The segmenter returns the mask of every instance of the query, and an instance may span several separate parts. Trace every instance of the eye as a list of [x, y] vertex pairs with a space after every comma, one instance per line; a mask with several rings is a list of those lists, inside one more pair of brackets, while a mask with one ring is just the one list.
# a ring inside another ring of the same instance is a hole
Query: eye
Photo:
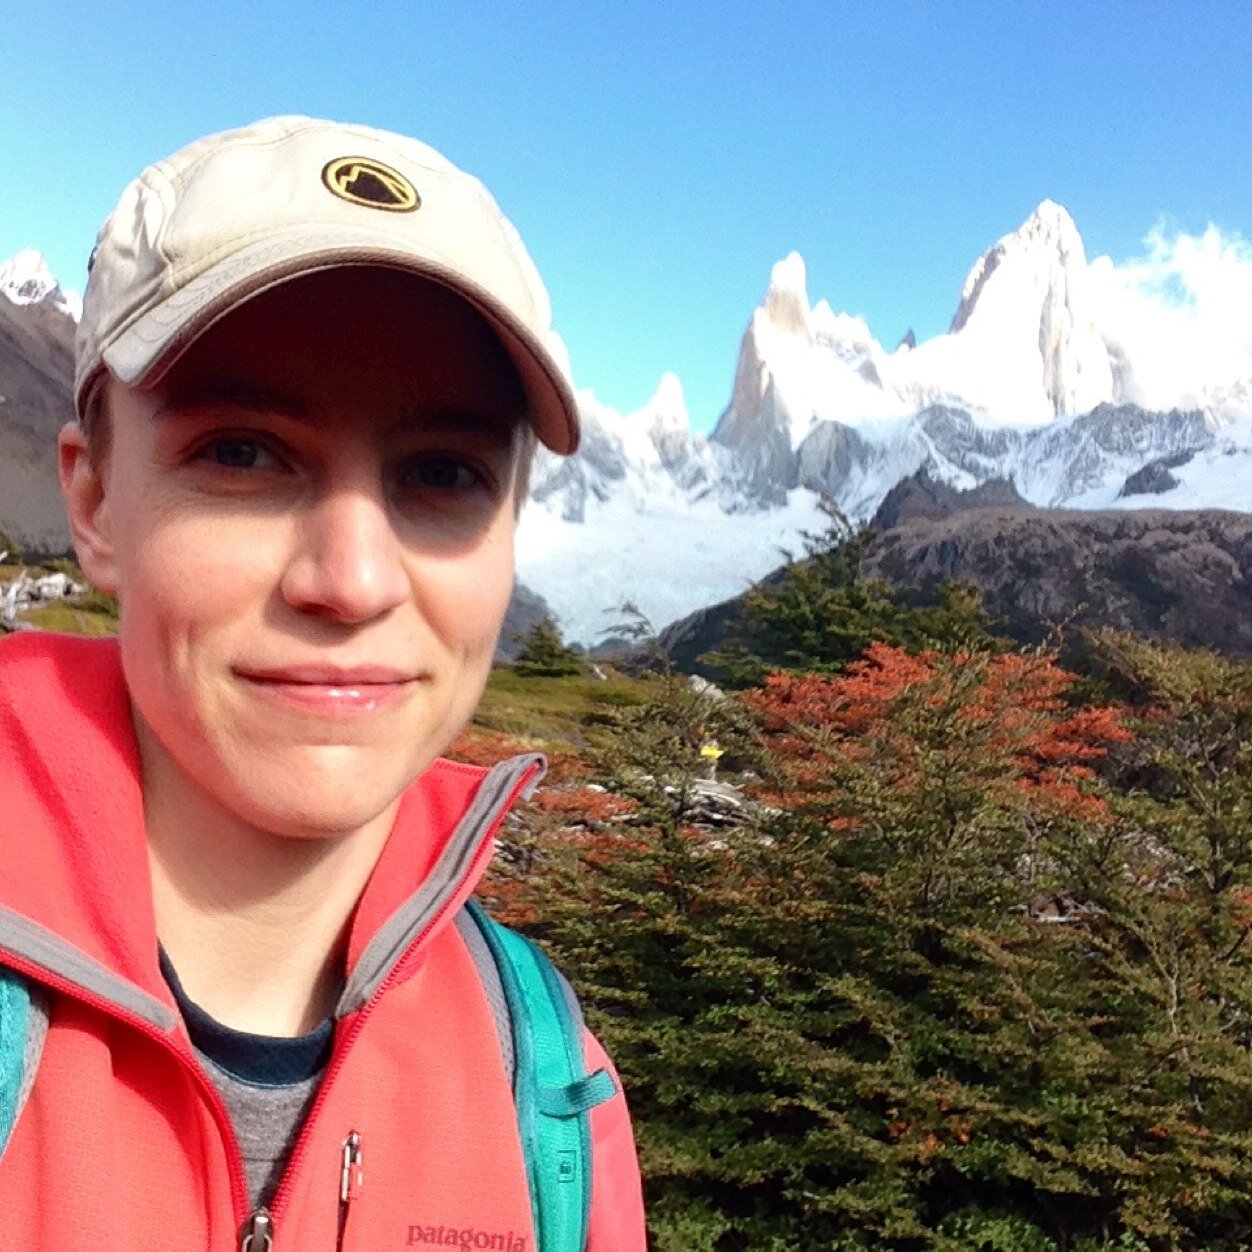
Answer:
[[244, 436], [220, 436], [207, 443], [200, 449], [197, 457], [227, 469], [244, 470], [275, 467], [280, 463], [262, 444], [255, 439]]
[[401, 473], [401, 485], [447, 491], [467, 490], [483, 483], [483, 477], [474, 467], [458, 456], [442, 453], [432, 453], [410, 458]]

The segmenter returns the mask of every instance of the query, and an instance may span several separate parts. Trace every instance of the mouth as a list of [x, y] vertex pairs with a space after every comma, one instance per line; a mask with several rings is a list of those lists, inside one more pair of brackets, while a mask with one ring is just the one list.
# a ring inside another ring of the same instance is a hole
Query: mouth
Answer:
[[289, 710], [323, 716], [356, 716], [380, 711], [398, 705], [428, 676], [421, 672], [374, 665], [356, 667], [302, 666], [235, 670], [236, 677], [260, 698]]

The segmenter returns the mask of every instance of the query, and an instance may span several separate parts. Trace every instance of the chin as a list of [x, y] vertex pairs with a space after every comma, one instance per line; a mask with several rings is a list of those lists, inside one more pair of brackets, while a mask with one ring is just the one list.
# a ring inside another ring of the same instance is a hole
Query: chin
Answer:
[[236, 775], [235, 802], [222, 798], [241, 818], [256, 828], [285, 838], [316, 839], [345, 835], [361, 829], [389, 810], [430, 761], [410, 760], [365, 765], [352, 753], [332, 753], [329, 762], [323, 753], [313, 753], [312, 758], [270, 765], [263, 770], [245, 770]]
[[337, 789], [332, 791], [306, 784], [285, 795], [281, 789], [271, 789], [265, 794], [252, 797], [248, 812], [240, 814], [256, 829], [282, 838], [316, 840], [339, 837], [363, 829], [394, 805], [403, 790], [381, 794], [365, 794], [359, 785], [350, 796]]

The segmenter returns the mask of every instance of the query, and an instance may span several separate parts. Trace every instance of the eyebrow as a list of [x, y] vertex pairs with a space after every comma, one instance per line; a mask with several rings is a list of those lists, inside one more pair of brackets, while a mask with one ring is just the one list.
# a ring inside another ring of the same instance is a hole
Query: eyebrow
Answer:
[[435, 408], [426, 410], [420, 404], [409, 407], [400, 414], [392, 425], [393, 431], [416, 427], [436, 432], [480, 434], [506, 442], [515, 438], [517, 431], [528, 421], [524, 415], [509, 416], [469, 409]]
[[[221, 406], [259, 415], [280, 415], [296, 421], [309, 422], [312, 418], [307, 406], [292, 396], [263, 386], [239, 380], [213, 379], [193, 383], [168, 396], [155, 412], [158, 418], [176, 416], [179, 409], [194, 409]], [[418, 427], [435, 432], [480, 434], [504, 442], [511, 442], [529, 420], [523, 412], [510, 416], [470, 409], [440, 408], [427, 409], [419, 402], [405, 408], [390, 426], [395, 431]]]
[[156, 417], [166, 417], [180, 409], [222, 406], [257, 414], [281, 415], [297, 420], [309, 420], [306, 407], [291, 396], [250, 383], [228, 380], [207, 380], [181, 388], [167, 396], [156, 410]]

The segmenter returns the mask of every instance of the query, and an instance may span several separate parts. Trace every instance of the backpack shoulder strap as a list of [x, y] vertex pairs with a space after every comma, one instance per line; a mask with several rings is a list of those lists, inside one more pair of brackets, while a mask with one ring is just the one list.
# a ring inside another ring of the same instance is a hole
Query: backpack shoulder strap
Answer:
[[48, 1018], [45, 1000], [25, 978], [0, 966], [0, 1156], [4, 1151], [33, 1084], [46, 1035]]
[[584, 1252], [588, 1235], [592, 1167], [589, 1111], [615, 1094], [617, 1087], [607, 1069], [587, 1074], [583, 1048], [583, 1025], [573, 992], [536, 944], [492, 919], [475, 900], [465, 907], [482, 936], [496, 966], [511, 1022], [515, 1101], [532, 1202], [538, 1252]]

